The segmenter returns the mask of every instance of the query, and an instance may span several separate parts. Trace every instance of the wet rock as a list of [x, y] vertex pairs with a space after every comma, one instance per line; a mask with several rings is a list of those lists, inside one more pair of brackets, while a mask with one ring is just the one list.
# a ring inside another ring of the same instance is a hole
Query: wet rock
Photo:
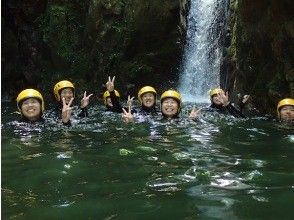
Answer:
[[293, 48], [294, 28], [292, 16], [293, 6], [292, 1], [280, 1], [276, 0], [269, 2], [265, 0], [252, 2], [248, 0], [243, 1], [237, 0], [230, 0], [230, 28], [232, 31], [231, 43], [223, 63], [222, 72], [222, 86], [236, 93], [250, 94], [256, 107], [263, 112], [275, 112], [276, 105], [279, 100], [285, 97], [293, 97]]

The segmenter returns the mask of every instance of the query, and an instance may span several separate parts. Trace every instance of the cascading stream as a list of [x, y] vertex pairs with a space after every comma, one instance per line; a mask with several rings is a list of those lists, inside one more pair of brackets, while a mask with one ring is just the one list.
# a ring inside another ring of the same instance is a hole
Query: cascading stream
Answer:
[[181, 70], [179, 89], [183, 97], [184, 101], [199, 102], [208, 102], [208, 92], [211, 88], [219, 86], [220, 76], [220, 62], [222, 55], [223, 35], [226, 23], [227, 4], [227, 0], [191, 0], [190, 8], [187, 20], [187, 31], [186, 42], [183, 59]]

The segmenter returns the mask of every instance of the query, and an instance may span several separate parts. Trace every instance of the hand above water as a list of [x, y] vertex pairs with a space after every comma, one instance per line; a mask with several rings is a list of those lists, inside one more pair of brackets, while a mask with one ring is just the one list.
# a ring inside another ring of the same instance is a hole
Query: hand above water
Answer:
[[114, 91], [114, 87], [115, 75], [112, 80], [110, 76], [109, 75], [108, 80], [106, 84], [106, 87], [109, 92], [110, 92]]
[[226, 92], [222, 91], [217, 94], [218, 98], [224, 107], [225, 106], [226, 106], [230, 104], [228, 91]]
[[123, 107], [122, 110], [123, 110], [122, 117], [123, 121], [127, 123], [129, 122], [133, 122], [134, 117], [133, 116], [131, 112], [131, 106], [128, 106], [128, 113]]
[[72, 111], [72, 109], [71, 105], [74, 99], [73, 96], [67, 105], [64, 97], [62, 100], [63, 104], [62, 113], [62, 122], [64, 123], [68, 123], [68, 122], [70, 119]]
[[200, 112], [202, 108], [196, 109], [194, 105], [192, 109], [192, 110], [189, 116], [190, 119], [195, 119], [199, 116], [199, 112]]
[[132, 107], [132, 102], [133, 104], [134, 97], [130, 98], [130, 94], [128, 97], [127, 103], [128, 107]]
[[89, 99], [93, 94], [88, 95], [87, 97], [86, 92], [85, 90], [83, 98], [81, 100], [81, 108], [84, 108], [88, 106], [89, 104]]

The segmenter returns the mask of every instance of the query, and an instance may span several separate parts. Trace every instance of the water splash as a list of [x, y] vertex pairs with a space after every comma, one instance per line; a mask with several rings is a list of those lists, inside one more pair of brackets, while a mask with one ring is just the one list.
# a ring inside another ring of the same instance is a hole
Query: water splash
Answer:
[[208, 96], [208, 92], [211, 88], [219, 86], [219, 82], [220, 62], [222, 54], [222, 49], [223, 31], [225, 28], [225, 24], [227, 0], [191, 0], [191, 5], [188, 17], [187, 18], [187, 32], [185, 49], [180, 80], [179, 90], [183, 96], [184, 101], [191, 101], [200, 103], [209, 102]]

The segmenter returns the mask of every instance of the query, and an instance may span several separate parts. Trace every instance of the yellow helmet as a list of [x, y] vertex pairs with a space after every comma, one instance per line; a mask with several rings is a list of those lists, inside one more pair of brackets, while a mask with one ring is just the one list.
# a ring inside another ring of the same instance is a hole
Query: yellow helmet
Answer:
[[72, 88], [74, 92], [75, 87], [74, 87], [73, 83], [69, 82], [71, 81], [64, 80], [62, 81], [61, 81], [55, 84], [54, 89], [54, 93], [55, 97], [58, 102], [60, 101], [60, 93], [62, 89], [68, 88]]
[[180, 93], [174, 90], [168, 90], [166, 91], [162, 94], [160, 99], [162, 104], [163, 99], [168, 98], [172, 98], [176, 99], [179, 103], [180, 107], [181, 105], [181, 97]]
[[156, 94], [157, 94], [155, 89], [153, 87], [149, 86], [145, 86], [141, 88], [138, 93], [138, 99], [140, 102], [141, 104], [142, 102], [142, 98], [140, 97], [144, 94], [149, 92], [154, 94], [154, 95], [156, 99]]
[[41, 93], [34, 89], [26, 89], [22, 91], [18, 94], [16, 101], [17, 102], [17, 106], [20, 112], [21, 112], [21, 105], [20, 107], [21, 102], [29, 98], [34, 98], [38, 99], [41, 103], [41, 108], [42, 114], [44, 111], [44, 100], [42, 95], [41, 94]]
[[212, 99], [213, 96], [219, 94], [217, 93], [223, 92], [223, 90], [219, 88], [215, 88], [215, 89], [210, 90], [210, 98]]
[[279, 118], [280, 116], [280, 108], [287, 105], [294, 106], [294, 99], [290, 98], [284, 98], [286, 99], [282, 99], [281, 102], [280, 100], [277, 106], [277, 112]]
[[[106, 106], [106, 100], [110, 95], [109, 91], [108, 90], [104, 92], [103, 97], [104, 103]], [[118, 91], [116, 90], [114, 90], [115, 94], [115, 96], [120, 97], [120, 95]]]

